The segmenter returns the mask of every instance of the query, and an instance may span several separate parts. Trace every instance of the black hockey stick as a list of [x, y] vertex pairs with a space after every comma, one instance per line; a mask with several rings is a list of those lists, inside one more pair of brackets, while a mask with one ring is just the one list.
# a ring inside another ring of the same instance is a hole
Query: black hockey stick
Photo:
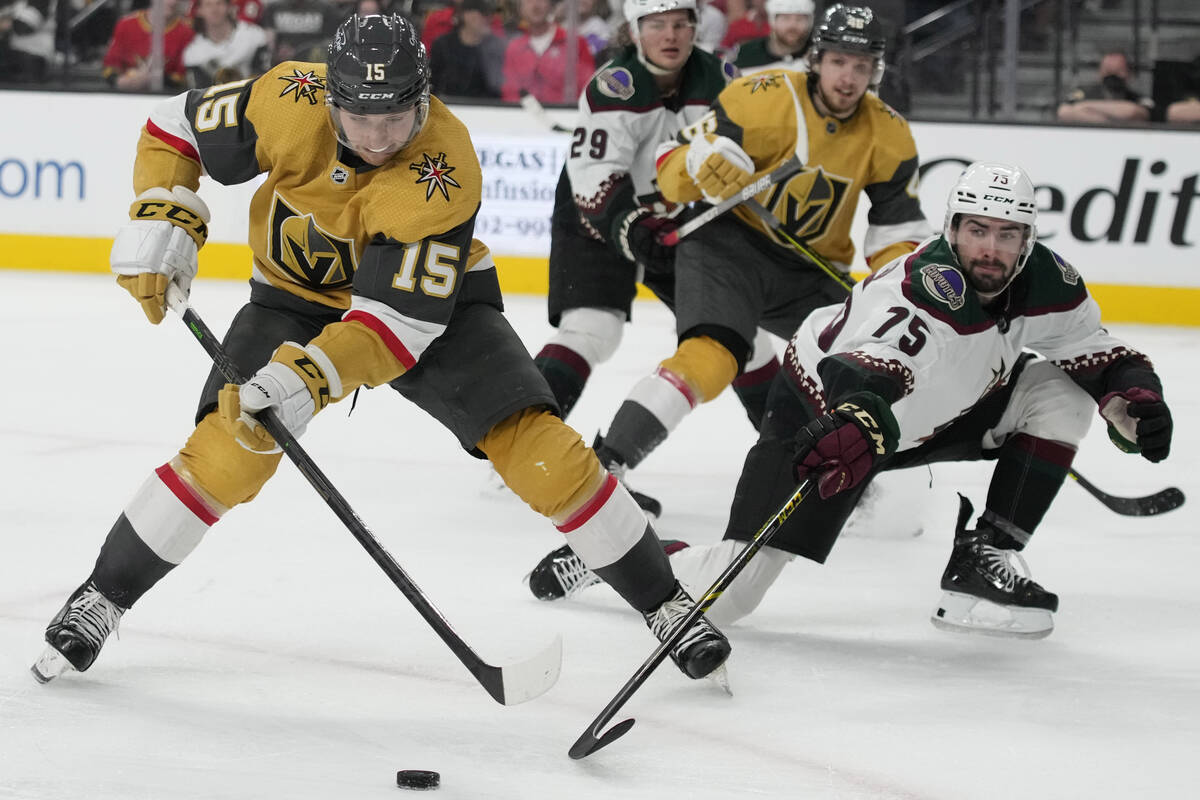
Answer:
[[[1120, 497], [1106, 493], [1087, 480], [1073, 468], [1069, 468], [1068, 475], [1090, 494], [1115, 513], [1127, 516], [1146, 516], [1162, 514], [1180, 507], [1185, 502], [1185, 496], [1181, 490], [1175, 487], [1169, 487], [1153, 494], [1139, 497]], [[755, 200], [750, 200], [745, 203], [775, 234], [789, 243], [796, 250], [849, 291], [853, 288], [853, 281], [821, 256], [795, 239], [782, 229], [780, 221]]]
[[[561, 667], [561, 636], [530, 659], [503, 667], [489, 665], [456, 633], [441, 613], [373, 535], [356, 513], [273, 412], [269, 409], [257, 415], [258, 419], [307, 480], [401, 592], [490, 695], [500, 704], [511, 705], [530, 700], [544, 693], [557, 681]], [[232, 383], [241, 384], [244, 378], [217, 338], [190, 306], [186, 297], [176, 285], [170, 284], [167, 293], [168, 304], [181, 318], [212, 360], [225, 379]]]
[[762, 208], [754, 199], [756, 195], [777, 184], [788, 179], [800, 171], [804, 166], [798, 156], [794, 155], [777, 167], [745, 187], [736, 194], [707, 209], [676, 229], [664, 235], [661, 240], [661, 244], [672, 245], [740, 204], [752, 202]]
[[746, 565], [777, 532], [795, 509], [816, 486], [814, 478], [807, 478], [796, 487], [793, 492], [771, 519], [766, 522], [713, 583], [691, 610], [618, 692], [599, 715], [569, 749], [570, 757], [577, 760], [588, 756], [611, 743], [628, 732], [636, 721], [629, 717], [606, 731], [602, 730], [664, 659], [672, 648], [701, 616], [705, 614]]

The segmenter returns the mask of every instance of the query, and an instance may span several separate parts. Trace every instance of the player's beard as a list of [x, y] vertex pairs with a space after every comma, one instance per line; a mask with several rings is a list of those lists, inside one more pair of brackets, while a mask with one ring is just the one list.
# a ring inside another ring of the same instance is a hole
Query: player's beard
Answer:
[[[981, 258], [971, 260], [967, 268], [967, 272], [972, 285], [979, 293], [987, 295], [995, 295], [1004, 289], [1010, 282], [1016, 265], [1009, 265], [998, 259]], [[1000, 270], [997, 272], [991, 269], [985, 272], [978, 271], [982, 268], [994, 268]]]

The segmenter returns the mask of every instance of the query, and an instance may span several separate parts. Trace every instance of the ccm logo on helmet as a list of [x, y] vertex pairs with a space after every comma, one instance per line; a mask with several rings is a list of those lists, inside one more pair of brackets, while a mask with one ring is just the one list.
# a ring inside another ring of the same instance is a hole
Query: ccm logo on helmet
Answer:
[[1001, 203], [1010, 204], [1016, 203], [1014, 199], [1010, 197], [991, 195], [985, 194], [983, 198], [986, 201], [993, 201]]
[[356, 99], [363, 100], [389, 100], [394, 98], [396, 94], [395, 92], [359, 92]]

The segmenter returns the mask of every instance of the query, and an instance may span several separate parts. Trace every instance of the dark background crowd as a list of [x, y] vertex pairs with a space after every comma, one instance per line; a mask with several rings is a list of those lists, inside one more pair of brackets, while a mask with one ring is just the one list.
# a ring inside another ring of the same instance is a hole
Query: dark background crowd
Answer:
[[[615, 50], [630, 43], [619, 0], [163, 0], [160, 13], [146, 0], [0, 0], [0, 86], [168, 92], [251, 77], [284, 60], [323, 61], [324, 47], [338, 22], [351, 13], [401, 13], [418, 27], [430, 56], [435, 94], [456, 102], [515, 102], [526, 92], [547, 105], [573, 104], [591, 74]], [[1020, 3], [1018, 36], [1013, 40], [1006, 0], [875, 0], [869, 3], [892, 33], [881, 96], [901, 112], [916, 118], [974, 118], [1047, 119], [1086, 124], [1200, 123], [1200, 4], [1190, 0], [1037, 0]], [[819, 0], [807, 22], [769, 13], [769, 0], [700, 0], [695, 45], [740, 64], [738, 52], [803, 51], [812, 22], [828, 3]], [[155, 53], [153, 32], [157, 21], [163, 32], [162, 53]]]

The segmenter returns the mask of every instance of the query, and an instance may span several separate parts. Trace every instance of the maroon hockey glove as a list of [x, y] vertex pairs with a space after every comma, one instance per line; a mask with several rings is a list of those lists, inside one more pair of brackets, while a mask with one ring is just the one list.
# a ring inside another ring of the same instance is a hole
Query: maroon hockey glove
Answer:
[[1169, 409], [1158, 392], [1140, 387], [1133, 387], [1120, 392], [1111, 392], [1102, 398], [1099, 405], [1101, 415], [1108, 423], [1109, 437], [1117, 447], [1125, 452], [1140, 453], [1146, 460], [1156, 463], [1165, 459], [1169, 454], [1173, 430], [1173, 422]]
[[793, 458], [796, 480], [801, 481], [815, 473], [817, 477], [819, 494], [824, 499], [856, 486], [866, 478], [878, 459], [894, 451], [899, 437], [898, 425], [887, 403], [872, 393], [859, 393], [849, 397], [832, 412], [819, 417], [806, 425], [796, 434], [796, 447]]
[[643, 265], [647, 271], [652, 273], [669, 272], [673, 270], [675, 246], [661, 244], [661, 238], [678, 227], [676, 220], [655, 216], [649, 209], [639, 208], [626, 216], [617, 228], [617, 239], [621, 253], [629, 260]]

